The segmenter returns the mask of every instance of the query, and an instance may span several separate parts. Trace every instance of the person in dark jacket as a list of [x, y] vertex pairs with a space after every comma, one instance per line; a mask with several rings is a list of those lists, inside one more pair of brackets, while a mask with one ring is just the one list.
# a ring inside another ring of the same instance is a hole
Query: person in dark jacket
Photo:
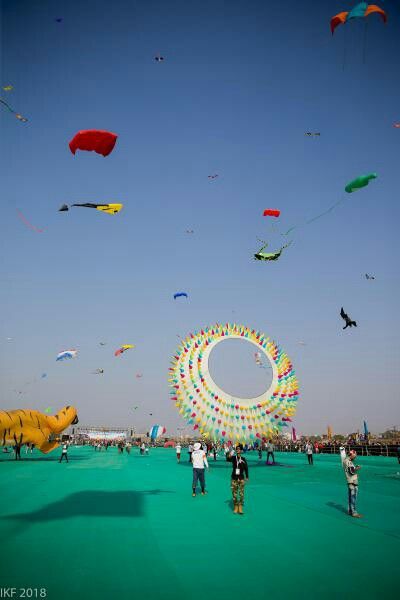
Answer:
[[236, 455], [228, 454], [226, 455], [227, 461], [232, 462], [231, 486], [234, 509], [234, 513], [243, 515], [244, 493], [245, 480], [248, 481], [248, 467], [246, 459], [241, 455], [241, 446], [236, 446]]

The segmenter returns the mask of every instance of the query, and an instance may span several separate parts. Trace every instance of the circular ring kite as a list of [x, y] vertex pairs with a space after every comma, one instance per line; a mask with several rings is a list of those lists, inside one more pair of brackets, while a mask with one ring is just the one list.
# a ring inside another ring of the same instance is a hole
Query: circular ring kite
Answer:
[[[299, 395], [297, 379], [290, 360], [277, 344], [262, 333], [237, 324], [229, 324], [221, 325], [217, 324], [190, 335], [182, 341], [174, 357], [170, 371], [169, 383], [172, 388], [171, 397], [175, 402], [180, 414], [204, 437], [213, 440], [250, 442], [256, 438], [261, 439], [281, 433], [283, 428], [288, 426], [294, 416]], [[227, 394], [215, 384], [210, 374], [208, 366], [211, 350], [220, 342], [231, 338], [244, 339], [255, 345], [259, 352], [263, 352], [272, 365], [273, 377], [272, 382], [268, 390], [256, 398], [244, 399]]]

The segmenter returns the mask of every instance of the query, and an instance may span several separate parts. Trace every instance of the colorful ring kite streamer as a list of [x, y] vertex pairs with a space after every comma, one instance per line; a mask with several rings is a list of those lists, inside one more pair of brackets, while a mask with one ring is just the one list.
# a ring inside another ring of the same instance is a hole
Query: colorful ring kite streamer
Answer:
[[[171, 398], [175, 403], [180, 415], [204, 437], [213, 440], [226, 440], [247, 442], [279, 434], [295, 414], [297, 401], [299, 397], [298, 382], [290, 359], [276, 343], [259, 331], [240, 325], [228, 323], [224, 325], [217, 324], [188, 335], [182, 342], [173, 358], [169, 379]], [[215, 346], [226, 339], [243, 339], [255, 345], [268, 359], [272, 366], [273, 378], [269, 389], [257, 398], [243, 399], [226, 393], [216, 385], [210, 374], [208, 366], [210, 353]]]

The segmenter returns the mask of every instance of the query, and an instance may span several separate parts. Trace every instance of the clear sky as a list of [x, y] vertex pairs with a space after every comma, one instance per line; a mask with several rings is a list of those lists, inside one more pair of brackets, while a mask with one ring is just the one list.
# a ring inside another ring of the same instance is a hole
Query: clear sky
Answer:
[[[369, 17], [366, 31], [362, 20], [353, 21], [330, 35], [329, 22], [332, 15], [355, 5], [348, 1], [316, 1], [122, 0], [3, 0], [1, 20], [1, 84], [15, 87], [1, 96], [30, 121], [24, 124], [0, 106], [1, 150], [1, 407], [8, 408], [77, 405], [81, 424], [131, 426], [144, 431], [153, 423], [165, 424], [170, 433], [183, 426], [169, 397], [167, 370], [180, 336], [217, 321], [236, 321], [261, 330], [279, 342], [295, 364], [301, 391], [295, 425], [300, 433], [316, 433], [331, 424], [334, 431], [355, 431], [365, 418], [373, 432], [399, 424], [399, 183], [400, 131], [392, 126], [400, 117], [400, 6], [394, 1], [379, 2], [389, 14], [386, 27], [375, 14]], [[267, 384], [268, 371], [256, 367], [251, 345], [234, 341], [219, 345], [211, 357], [211, 371], [219, 385], [239, 395], [256, 396]], [[86, 151], [72, 155], [67, 143], [79, 129], [107, 129], [119, 135], [113, 154], [106, 158]], [[260, 245], [256, 238], [268, 239], [273, 250], [283, 240], [279, 233], [322, 212], [343, 197], [337, 210], [292, 233], [293, 244], [276, 263], [260, 263], [251, 258]], [[113, 217], [82, 207], [58, 213], [63, 202], [124, 202], [123, 211]], [[343, 187], [356, 176], [375, 171], [379, 177], [357, 193], [346, 194]], [[56, 364], [56, 353], [69, 347], [80, 350], [77, 360]], [[262, 213], [266, 207], [282, 210], [275, 233]], [[359, 327], [342, 331], [341, 305], [357, 323]], [[114, 350], [123, 343], [134, 343], [136, 348], [115, 359]], [[34, 225], [46, 231], [36, 234], [17, 217], [16, 208]], [[187, 291], [189, 299], [172, 300], [176, 291]], [[320, 138], [305, 137], [306, 131], [321, 132]], [[161, 64], [153, 61], [158, 52], [166, 58]], [[90, 372], [103, 367], [102, 377]], [[367, 282], [365, 272], [377, 278]]]

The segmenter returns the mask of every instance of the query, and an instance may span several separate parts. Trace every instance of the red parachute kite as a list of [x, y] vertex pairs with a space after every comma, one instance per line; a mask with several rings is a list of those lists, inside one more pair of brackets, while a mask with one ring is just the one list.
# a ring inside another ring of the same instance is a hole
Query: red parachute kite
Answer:
[[104, 156], [108, 156], [112, 151], [115, 145], [118, 136], [114, 133], [102, 130], [82, 130], [77, 133], [69, 143], [70, 150], [75, 155], [77, 149], [89, 151], [93, 151]]
[[263, 213], [263, 216], [266, 216], [279, 217], [281, 211], [277, 209], [265, 209]]

